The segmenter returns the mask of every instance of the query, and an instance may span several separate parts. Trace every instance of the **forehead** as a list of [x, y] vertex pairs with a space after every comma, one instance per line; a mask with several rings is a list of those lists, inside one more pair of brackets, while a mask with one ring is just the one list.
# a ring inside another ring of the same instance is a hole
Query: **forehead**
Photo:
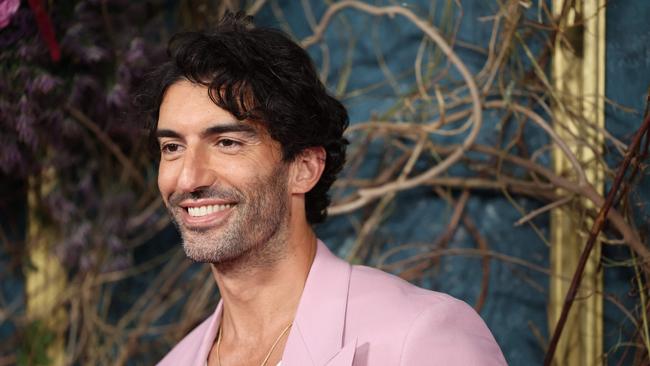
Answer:
[[170, 129], [194, 126], [203, 122], [215, 121], [234, 122], [235, 118], [227, 111], [214, 104], [209, 97], [207, 87], [192, 83], [186, 80], [181, 80], [168, 87], [163, 97], [159, 110], [158, 129]]
[[159, 110], [157, 128], [159, 130], [172, 130], [182, 132], [201, 131], [209, 127], [222, 124], [244, 124], [249, 125], [255, 129], [258, 134], [263, 135], [268, 135], [266, 128], [259, 123], [238, 120], [228, 111], [218, 106], [210, 99], [207, 87], [199, 84], [192, 83], [186, 80], [182, 80], [174, 83], [168, 87], [163, 97]]

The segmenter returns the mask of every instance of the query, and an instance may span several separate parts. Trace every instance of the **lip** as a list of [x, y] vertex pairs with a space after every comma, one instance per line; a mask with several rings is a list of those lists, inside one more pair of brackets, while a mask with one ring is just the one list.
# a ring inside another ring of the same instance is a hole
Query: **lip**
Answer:
[[[189, 229], [202, 230], [216, 228], [222, 226], [228, 218], [236, 206], [236, 204], [224, 201], [206, 200], [200, 200], [180, 204], [181, 209], [181, 219], [184, 226]], [[191, 216], [188, 211], [188, 207], [198, 207], [208, 205], [224, 205], [226, 204], [233, 204], [235, 205], [220, 211], [211, 213], [203, 216]]]
[[197, 207], [209, 205], [217, 205], [236, 204], [236, 202], [216, 199], [201, 199], [197, 200], [185, 200], [179, 203], [178, 205], [186, 210], [189, 207]]

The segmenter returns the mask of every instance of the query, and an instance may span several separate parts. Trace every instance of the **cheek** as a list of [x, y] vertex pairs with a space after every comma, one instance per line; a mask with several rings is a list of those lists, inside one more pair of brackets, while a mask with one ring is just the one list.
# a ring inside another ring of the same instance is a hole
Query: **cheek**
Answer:
[[167, 202], [168, 197], [174, 191], [176, 179], [172, 169], [164, 163], [162, 162], [159, 164], [158, 179], [157, 181], [159, 190], [164, 201]]
[[225, 183], [239, 185], [253, 182], [261, 176], [267, 175], [270, 167], [270, 163], [264, 161], [264, 159], [258, 156], [245, 156], [240, 156], [235, 159], [222, 159], [213, 161], [212, 165], [219, 174], [220, 179]]

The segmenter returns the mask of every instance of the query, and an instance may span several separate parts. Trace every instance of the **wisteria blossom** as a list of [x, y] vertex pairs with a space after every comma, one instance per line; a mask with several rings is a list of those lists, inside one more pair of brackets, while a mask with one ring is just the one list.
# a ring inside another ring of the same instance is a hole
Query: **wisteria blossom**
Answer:
[[18, 11], [20, 4], [20, 0], [0, 0], [0, 29], [6, 27], [10, 22], [14, 14]]

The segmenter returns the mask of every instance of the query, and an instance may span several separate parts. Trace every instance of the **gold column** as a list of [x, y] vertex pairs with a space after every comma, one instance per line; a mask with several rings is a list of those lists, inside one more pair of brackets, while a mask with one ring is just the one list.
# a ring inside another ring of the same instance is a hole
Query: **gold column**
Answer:
[[58, 233], [52, 224], [42, 218], [42, 199], [51, 191], [55, 181], [55, 172], [50, 168], [42, 175], [38, 177], [33, 177], [29, 179], [27, 241], [29, 257], [29, 265], [24, 269], [26, 285], [26, 308], [28, 320], [42, 324], [35, 336], [37, 337], [54, 336], [45, 351], [50, 361], [49, 365], [58, 366], [63, 365], [65, 361], [65, 348], [64, 333], [67, 326], [65, 310], [59, 302], [66, 286], [66, 274], [62, 266], [51, 251], [51, 247], [58, 237]]
[[[561, 100], [564, 106], [556, 102], [554, 107], [556, 132], [567, 142], [585, 169], [587, 179], [602, 193], [604, 174], [595, 156], [603, 144], [603, 136], [592, 127], [586, 127], [587, 122], [604, 128], [605, 59], [605, 0], [553, 0], [553, 13], [560, 21], [560, 31], [555, 46], [552, 65], [553, 83], [557, 100]], [[578, 297], [571, 311], [558, 344], [555, 360], [555, 365], [602, 365], [603, 335], [602, 271], [599, 267], [600, 247], [598, 243], [592, 253], [586, 268]], [[579, 229], [591, 226], [591, 220], [587, 219], [579, 207], [592, 207], [584, 200], [575, 204], [556, 209], [551, 213], [551, 269], [554, 276], [550, 279], [549, 324], [552, 332], [558, 320], [570, 282], [565, 279], [573, 276], [581, 252], [586, 241], [585, 231]], [[559, 151], [554, 150], [554, 169], [559, 174], [576, 178], [569, 163]], [[561, 17], [565, 2], [573, 3]], [[588, 146], [595, 147], [595, 151]]]

